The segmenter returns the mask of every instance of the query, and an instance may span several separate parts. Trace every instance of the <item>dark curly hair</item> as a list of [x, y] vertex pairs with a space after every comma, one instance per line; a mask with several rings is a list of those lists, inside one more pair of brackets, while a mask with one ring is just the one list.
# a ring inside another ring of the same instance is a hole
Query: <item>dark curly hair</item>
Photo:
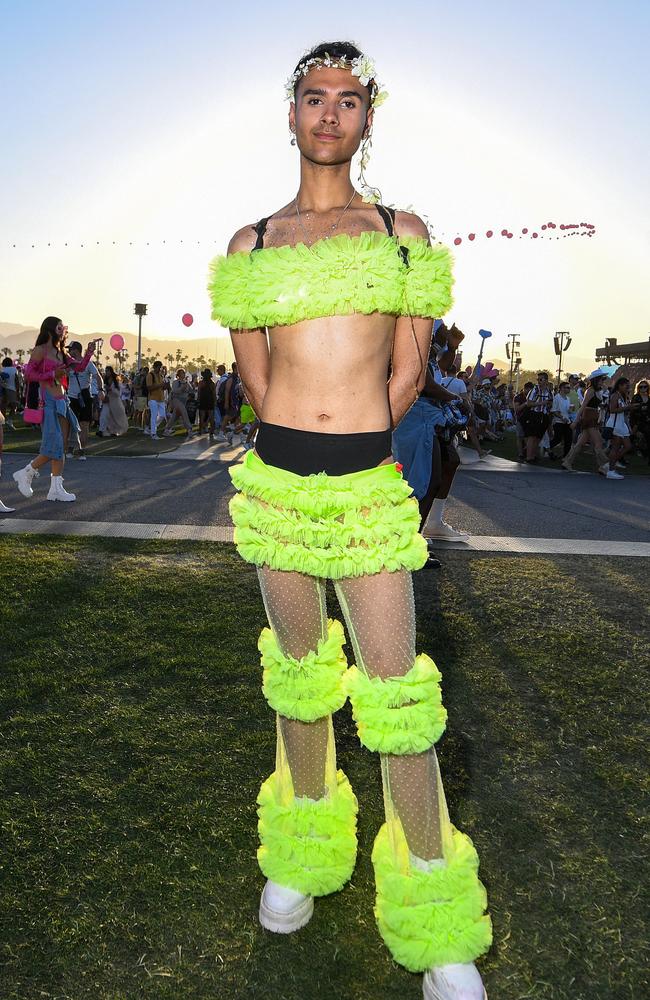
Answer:
[[[335, 41], [327, 43], [322, 43], [314, 47], [302, 56], [295, 68], [294, 73], [299, 71], [307, 61], [315, 58], [322, 59], [329, 55], [333, 60], [344, 60], [350, 62], [364, 53], [352, 42]], [[372, 78], [365, 88], [368, 92], [369, 102], [374, 98], [377, 87], [376, 81]], [[303, 78], [299, 77], [295, 87], [297, 92], [299, 81]]]

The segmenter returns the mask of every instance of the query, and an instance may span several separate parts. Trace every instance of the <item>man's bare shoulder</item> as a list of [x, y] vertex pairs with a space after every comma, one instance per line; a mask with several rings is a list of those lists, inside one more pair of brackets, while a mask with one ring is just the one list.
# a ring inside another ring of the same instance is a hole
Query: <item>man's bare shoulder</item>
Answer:
[[256, 244], [256, 233], [254, 227], [255, 224], [249, 224], [236, 231], [229, 242], [227, 252], [229, 255], [237, 252], [250, 252]]
[[426, 224], [417, 214], [404, 211], [397, 211], [396, 214], [395, 228], [398, 235], [406, 236], [419, 237], [430, 243], [429, 231]]
[[[228, 254], [239, 252], [250, 252], [255, 246], [257, 239], [257, 235], [255, 229], [257, 222], [245, 226], [238, 230], [231, 239], [228, 246]], [[281, 220], [292, 215], [294, 202], [290, 203], [277, 210], [267, 217], [269, 234], [273, 228], [272, 220]]]

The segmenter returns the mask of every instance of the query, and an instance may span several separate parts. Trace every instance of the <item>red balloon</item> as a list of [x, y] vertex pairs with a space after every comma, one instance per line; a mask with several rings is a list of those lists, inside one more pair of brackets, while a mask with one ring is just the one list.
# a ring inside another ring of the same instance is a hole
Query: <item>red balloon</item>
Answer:
[[508, 230], [506, 229], [502, 229], [501, 234], [503, 236], [507, 236]]
[[468, 236], [468, 238], [471, 242], [472, 241], [475, 239], [475, 235], [474, 233], [470, 233]]
[[489, 239], [490, 238], [493, 236], [493, 232], [492, 230], [488, 230], [486, 233], [486, 235]]
[[527, 234], [528, 232], [528, 228], [523, 228], [522, 231], [523, 234]]
[[454, 244], [456, 245], [460, 245], [462, 243], [462, 239], [460, 237], [456, 237], [454, 240]]
[[182, 317], [182, 322], [184, 326], [189, 327], [193, 324], [193, 316], [189, 313], [185, 313]]
[[120, 334], [113, 334], [111, 337], [109, 342], [112, 349], [117, 352], [121, 351], [124, 347], [125, 343], [123, 336]]

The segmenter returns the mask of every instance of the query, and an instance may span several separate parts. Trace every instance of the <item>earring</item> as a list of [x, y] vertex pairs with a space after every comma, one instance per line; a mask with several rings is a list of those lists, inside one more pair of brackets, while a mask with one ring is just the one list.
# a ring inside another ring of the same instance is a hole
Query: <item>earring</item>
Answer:
[[294, 131], [290, 128], [291, 138], [290, 143], [293, 147], [294, 146], [296, 145], [296, 139]]

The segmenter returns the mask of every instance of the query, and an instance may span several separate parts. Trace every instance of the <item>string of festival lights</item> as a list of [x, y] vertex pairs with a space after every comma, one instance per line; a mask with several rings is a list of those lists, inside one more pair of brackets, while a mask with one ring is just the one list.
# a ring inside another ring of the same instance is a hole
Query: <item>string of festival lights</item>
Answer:
[[[593, 237], [596, 233], [596, 227], [589, 222], [571, 223], [556, 223], [549, 221], [537, 227], [525, 226], [516, 233], [507, 227], [488, 229], [484, 232], [470, 232], [463, 235], [437, 231], [435, 235], [436, 240], [440, 237], [447, 242], [451, 242], [457, 247], [464, 243], [473, 244], [482, 239], [504, 238], [513, 239], [516, 235], [518, 239], [563, 239], [569, 237], [580, 236]], [[82, 242], [70, 241], [52, 242], [31, 241], [6, 243], [4, 248], [19, 249], [28, 248], [35, 249], [68, 247], [85, 249], [95, 247], [118, 247], [165, 246], [169, 247], [184, 246], [210, 246], [222, 244], [221, 240], [162, 240], [86, 240]]]

